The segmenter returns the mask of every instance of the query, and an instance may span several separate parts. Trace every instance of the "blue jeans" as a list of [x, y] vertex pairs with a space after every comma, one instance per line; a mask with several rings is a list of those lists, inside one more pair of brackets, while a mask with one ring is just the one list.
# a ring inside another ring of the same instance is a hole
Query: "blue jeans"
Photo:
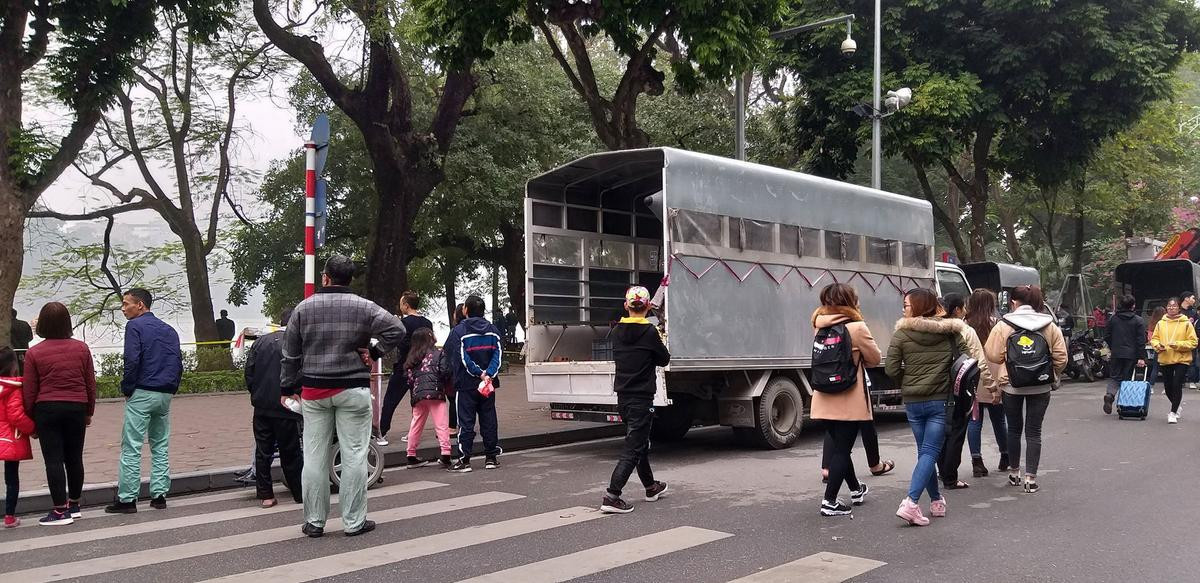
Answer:
[[981, 436], [985, 413], [990, 417], [995, 439], [998, 445], [1000, 455], [1007, 455], [1007, 427], [1003, 404], [979, 403], [980, 415], [978, 420], [970, 419], [968, 426], [968, 442], [970, 451], [973, 458], [981, 457]]
[[918, 447], [918, 460], [912, 475], [908, 496], [914, 503], [919, 501], [922, 492], [927, 490], [931, 501], [942, 499], [938, 486], [937, 464], [945, 437], [946, 427], [945, 401], [939, 400], [906, 404], [906, 413]]

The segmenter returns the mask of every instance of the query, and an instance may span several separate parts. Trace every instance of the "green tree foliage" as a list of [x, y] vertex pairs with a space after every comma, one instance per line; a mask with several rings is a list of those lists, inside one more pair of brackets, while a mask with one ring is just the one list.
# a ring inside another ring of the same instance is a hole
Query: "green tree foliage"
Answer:
[[[637, 110], [639, 95], [659, 96], [665, 92], [666, 73], [658, 68], [660, 53], [669, 57], [665, 62], [679, 87], [690, 92], [698, 89], [707, 81], [725, 81], [746, 70], [762, 55], [770, 28], [779, 22], [785, 0], [621, 0], [615, 1], [555, 0], [479, 2], [471, 0], [413, 0], [425, 19], [426, 41], [439, 46], [438, 55], [447, 62], [460, 63], [478, 55], [488, 56], [498, 45], [508, 42], [544, 41], [586, 107], [600, 142], [610, 149], [645, 147], [651, 140], [638, 123]], [[622, 71], [616, 81], [608, 85], [596, 65], [595, 40], [605, 38], [622, 60]]]
[[[27, 0], [0, 4], [0, 341], [6, 342], [10, 326], [10, 308], [22, 273], [23, 229], [26, 217], [43, 192], [69, 167], [125, 84], [132, 79], [139, 51], [158, 40], [157, 15], [167, 11], [195, 24], [193, 32], [198, 40], [211, 39], [224, 25], [234, 3], [230, 0]], [[46, 76], [48, 90], [60, 106], [65, 107], [70, 124], [61, 137], [48, 137], [24, 117], [26, 85], [38, 71]]]
[[[949, 1], [918, 0], [885, 8], [883, 15], [883, 87], [911, 87], [916, 95], [911, 106], [885, 121], [885, 151], [908, 160], [921, 175], [932, 169], [943, 172], [967, 202], [970, 220], [969, 255], [982, 261], [991, 229], [988, 207], [996, 177], [1007, 174], [1039, 184], [1062, 184], [1075, 177], [1103, 141], [1133, 124], [1148, 105], [1171, 95], [1171, 74], [1197, 33], [1197, 11], [1192, 5], [1171, 0], [1075, 0], [1044, 2], [957, 0]], [[863, 34], [857, 54], [848, 60], [839, 54], [836, 30], [799, 36], [780, 50], [780, 65], [803, 82], [802, 97], [793, 101], [783, 130], [790, 142], [805, 153], [811, 170], [837, 178], [846, 174], [869, 135], [869, 122], [846, 110], [857, 102], [870, 102], [871, 46]], [[862, 15], [872, 14], [872, 0], [825, 0], [797, 5], [793, 18], [796, 24], [846, 12]], [[956, 218], [942, 208], [934, 210], [941, 224], [953, 236], [959, 229]], [[939, 206], [946, 204], [929, 188], [919, 192]], [[869, 30], [873, 23], [859, 19], [859, 30]]]

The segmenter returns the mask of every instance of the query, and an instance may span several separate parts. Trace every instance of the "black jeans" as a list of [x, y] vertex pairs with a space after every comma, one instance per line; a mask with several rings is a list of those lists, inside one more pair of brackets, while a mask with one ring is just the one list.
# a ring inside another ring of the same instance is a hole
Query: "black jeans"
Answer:
[[296, 503], [302, 503], [301, 479], [303, 467], [303, 457], [300, 440], [301, 428], [299, 419], [257, 414], [253, 416], [253, 432], [256, 444], [255, 473], [257, 495], [260, 500], [274, 499], [271, 468], [274, 449], [278, 445], [281, 467], [288, 487]]
[[68, 500], [78, 501], [81, 496], [84, 479], [83, 451], [86, 429], [87, 404], [83, 403], [67, 402], [38, 402], [34, 408], [34, 419], [45, 464], [48, 487], [55, 507], [67, 506]]
[[948, 487], [958, 482], [958, 470], [961, 463], [963, 447], [966, 439], [970, 416], [970, 407], [965, 407], [954, 413], [947, 409], [947, 427], [945, 439], [941, 453], [938, 460], [938, 468], [941, 481]]
[[623, 489], [635, 469], [644, 487], [651, 487], [655, 482], [649, 460], [650, 437], [654, 414], [653, 397], [625, 397], [618, 395], [618, 409], [626, 429], [624, 447], [611, 477], [607, 493], [613, 497], [620, 497]]
[[[865, 451], [868, 467], [873, 468], [881, 463], [879, 449], [878, 435], [873, 421], [859, 421], [859, 433]], [[821, 468], [825, 470], [829, 470], [832, 456], [833, 439], [827, 430], [823, 446]]]
[[1042, 428], [1044, 419], [1050, 400], [1051, 392], [1034, 395], [1021, 395], [1003, 394], [1003, 402], [1005, 409], [1008, 432], [1007, 446], [1011, 468], [1019, 470], [1021, 459], [1021, 436], [1024, 429], [1027, 448], [1026, 474], [1036, 475], [1040, 461]]
[[829, 474], [824, 497], [826, 501], [832, 502], [836, 500], [843, 481], [851, 491], [856, 491], [861, 487], [857, 479], [851, 457], [851, 449], [858, 435], [861, 428], [866, 426], [866, 422], [854, 421], [825, 421], [827, 450], [829, 457]]
[[5, 516], [11, 516], [16, 514], [16, 510], [19, 493], [19, 461], [4, 461], [4, 477], [6, 489], [5, 502]]
[[1183, 385], [1186, 381], [1186, 376], [1190, 367], [1189, 362], [1180, 364], [1162, 365], [1161, 369], [1164, 381], [1164, 390], [1170, 402], [1172, 413], [1177, 413], [1182, 400], [1183, 389]]
[[479, 423], [479, 432], [483, 438], [484, 452], [486, 456], [494, 456], [498, 454], [498, 424], [496, 408], [496, 392], [485, 398], [476, 390], [459, 392], [457, 401], [458, 413], [458, 419], [460, 423], [459, 446], [460, 453], [464, 459], [468, 459], [472, 456], [473, 443], [476, 432], [475, 425], [477, 416]]
[[409, 386], [406, 376], [403, 372], [403, 363], [397, 363], [387, 385], [381, 409], [379, 432], [381, 436], [386, 436], [390, 430], [395, 410], [409, 391]]

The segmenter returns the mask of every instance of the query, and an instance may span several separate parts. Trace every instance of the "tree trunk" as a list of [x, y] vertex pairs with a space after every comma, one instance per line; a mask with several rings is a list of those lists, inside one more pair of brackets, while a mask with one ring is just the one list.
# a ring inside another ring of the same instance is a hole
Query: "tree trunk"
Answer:
[[1001, 226], [1004, 233], [1006, 245], [1010, 260], [1014, 263], [1019, 264], [1024, 264], [1023, 255], [1021, 251], [1019, 239], [1016, 232], [1014, 221], [1006, 220], [1002, 220]]
[[521, 324], [525, 328], [526, 316], [526, 279], [523, 231], [520, 227], [509, 226], [501, 228], [502, 240], [501, 254], [502, 258], [502, 263], [506, 273], [507, 287], [511, 308]]
[[1017, 212], [1011, 201], [1005, 201], [1000, 193], [993, 186], [993, 199], [997, 201], [997, 211], [1010, 261], [1019, 264], [1024, 264], [1024, 260], [1016, 230]]
[[1084, 242], [1085, 230], [1085, 218], [1080, 198], [1081, 192], [1077, 191], [1074, 202], [1074, 238], [1073, 242], [1071, 274], [1081, 274], [1083, 265]]
[[448, 262], [443, 264], [442, 275], [448, 322], [453, 329], [455, 317], [454, 313], [457, 306], [456, 287], [457, 274]]
[[374, 179], [379, 205], [371, 231], [370, 245], [368, 250], [365, 297], [384, 307], [397, 306], [399, 296], [408, 288], [407, 267], [414, 258], [413, 227], [416, 211], [441, 180], [440, 171], [424, 168], [400, 167], [402, 161], [379, 149], [387, 146], [373, 142], [390, 139], [385, 132], [374, 132], [374, 140], [368, 139], [368, 146], [373, 152]]
[[[947, 213], [935, 198], [924, 165], [909, 160], [915, 170], [922, 193], [926, 200], [930, 202], [935, 218], [947, 233], [958, 257], [963, 258], [967, 257], [967, 249], [958, 223], [959, 211], [954, 211]], [[957, 203], [950, 201], [952, 208]]]
[[9, 180], [10, 176], [6, 169], [0, 169], [0, 345], [10, 346], [11, 314], [15, 295], [19, 285], [23, 268], [24, 230], [26, 211], [20, 192]]
[[[210, 282], [209, 267], [200, 234], [196, 232], [181, 234], [184, 250], [184, 263], [189, 295], [190, 310], [193, 321], [193, 331], [197, 343], [219, 341], [219, 336], [214, 317], [214, 310]], [[228, 346], [197, 344], [197, 370], [230, 370], [232, 366], [232, 357]]]
[[[970, 216], [972, 227], [970, 235], [970, 242], [971, 260], [975, 262], [986, 261], [986, 234], [988, 230], [987, 217], [987, 202], [988, 198], [986, 192], [975, 192], [968, 197], [970, 204]], [[980, 190], [980, 185], [972, 184], [972, 190]]]
[[501, 322], [496, 326], [503, 328], [501, 320], [496, 316], [503, 316], [503, 311], [500, 305], [499, 276], [500, 265], [494, 262], [491, 267], [491, 289], [492, 309], [493, 323]]

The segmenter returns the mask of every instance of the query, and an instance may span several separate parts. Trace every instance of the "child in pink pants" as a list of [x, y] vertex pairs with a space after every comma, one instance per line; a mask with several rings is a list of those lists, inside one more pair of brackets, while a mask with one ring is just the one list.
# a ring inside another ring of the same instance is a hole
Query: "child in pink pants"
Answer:
[[436, 347], [432, 330], [423, 327], [412, 334], [410, 351], [403, 365], [409, 385], [413, 414], [408, 436], [407, 467], [414, 468], [426, 465], [431, 460], [419, 460], [416, 455], [422, 433], [428, 421], [433, 421], [441, 453], [439, 463], [447, 469], [450, 465], [449, 405], [443, 387], [446, 373], [443, 369], [441, 353]]

